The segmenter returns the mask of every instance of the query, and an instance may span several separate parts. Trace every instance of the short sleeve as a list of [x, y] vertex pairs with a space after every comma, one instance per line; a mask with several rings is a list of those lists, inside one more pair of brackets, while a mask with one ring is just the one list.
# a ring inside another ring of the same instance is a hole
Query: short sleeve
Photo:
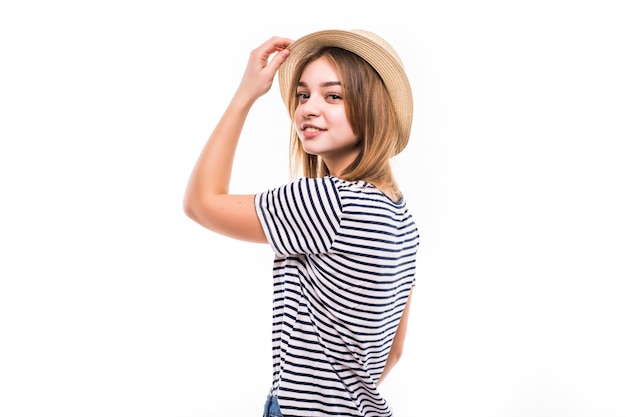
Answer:
[[272, 190], [257, 194], [255, 198], [256, 211], [269, 243], [276, 254], [283, 256], [301, 254], [319, 254], [327, 252], [330, 248], [337, 234], [341, 218], [341, 201], [337, 185], [333, 177], [304, 178]]

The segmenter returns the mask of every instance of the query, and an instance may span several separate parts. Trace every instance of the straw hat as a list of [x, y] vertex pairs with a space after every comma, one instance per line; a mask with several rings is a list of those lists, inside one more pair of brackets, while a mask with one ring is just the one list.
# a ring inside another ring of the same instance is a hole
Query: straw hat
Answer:
[[376, 34], [362, 30], [325, 30], [309, 34], [295, 41], [288, 47], [290, 54], [286, 61], [280, 66], [278, 73], [278, 79], [283, 100], [287, 105], [291, 89], [290, 86], [295, 68], [304, 56], [314, 49], [327, 46], [342, 48], [358, 55], [370, 64], [378, 73], [382, 79], [389, 93], [396, 112], [399, 124], [399, 135], [395, 153], [399, 153], [405, 148], [409, 138], [413, 113], [413, 103], [410, 85], [400, 58], [390, 44]]

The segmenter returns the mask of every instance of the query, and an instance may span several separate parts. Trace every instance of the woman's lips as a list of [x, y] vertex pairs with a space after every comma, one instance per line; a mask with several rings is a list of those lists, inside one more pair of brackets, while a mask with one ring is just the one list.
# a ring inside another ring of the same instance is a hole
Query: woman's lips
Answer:
[[322, 133], [326, 131], [326, 129], [311, 125], [304, 125], [301, 130], [304, 137], [308, 139], [315, 137]]

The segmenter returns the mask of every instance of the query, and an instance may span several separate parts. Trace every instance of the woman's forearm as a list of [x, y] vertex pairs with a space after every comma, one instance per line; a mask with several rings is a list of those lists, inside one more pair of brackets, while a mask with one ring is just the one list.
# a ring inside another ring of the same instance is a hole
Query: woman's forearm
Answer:
[[202, 151], [191, 174], [185, 194], [184, 204], [185, 210], [190, 217], [194, 218], [194, 212], [205, 204], [205, 200], [212, 198], [218, 195], [228, 193], [234, 158], [239, 138], [249, 111], [254, 101], [253, 99], [246, 99], [240, 94], [236, 94], [231, 101], [225, 112], [212, 133]]

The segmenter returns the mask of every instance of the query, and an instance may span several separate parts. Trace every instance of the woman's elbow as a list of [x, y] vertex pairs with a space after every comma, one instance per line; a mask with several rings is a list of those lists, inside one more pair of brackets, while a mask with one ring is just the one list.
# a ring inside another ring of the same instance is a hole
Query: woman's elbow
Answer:
[[403, 346], [402, 346], [396, 342], [392, 347], [389, 353], [387, 361], [393, 365], [394, 365], [399, 362], [402, 356], [403, 350]]
[[392, 362], [395, 364], [399, 362], [402, 356], [402, 349], [400, 348], [401, 349], [396, 349], [391, 351], [389, 356]]
[[197, 199], [193, 198], [187, 193], [186, 193], [183, 199], [183, 210], [186, 215], [191, 219], [197, 222], [199, 219], [199, 214], [201, 211], [201, 207], [200, 209], [201, 203]]
[[183, 202], [183, 211], [187, 217], [188, 217], [193, 220], [195, 220], [195, 216], [192, 207], [185, 202]]
[[198, 224], [210, 230], [215, 231], [219, 229], [220, 219], [216, 210], [216, 206], [213, 199], [205, 198], [202, 199], [185, 197], [183, 201], [183, 211], [189, 218]]

